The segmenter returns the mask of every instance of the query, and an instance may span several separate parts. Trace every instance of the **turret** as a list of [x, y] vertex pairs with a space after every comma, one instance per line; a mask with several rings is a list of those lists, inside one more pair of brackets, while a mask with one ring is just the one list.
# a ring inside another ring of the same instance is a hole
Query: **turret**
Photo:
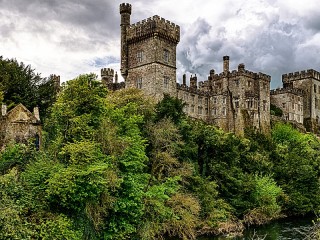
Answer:
[[245, 70], [245, 64], [244, 63], [240, 63], [238, 66], [238, 71], [240, 72], [244, 72]]
[[101, 69], [101, 79], [102, 83], [106, 86], [109, 84], [113, 83], [114, 71], [113, 69], [109, 68], [105, 68]]
[[194, 77], [191, 75], [190, 80], [190, 88], [196, 89], [197, 87], [197, 78], [196, 73]]
[[229, 56], [223, 56], [223, 72], [225, 73], [229, 72]]
[[128, 55], [127, 36], [127, 30], [130, 25], [131, 5], [132, 4], [125, 3], [121, 3], [120, 6], [121, 24], [120, 22], [121, 32], [121, 73], [125, 81], [128, 74]]
[[54, 89], [54, 90], [56, 93], [60, 91], [60, 76], [58, 75], [51, 75], [51, 79], [53, 83]]

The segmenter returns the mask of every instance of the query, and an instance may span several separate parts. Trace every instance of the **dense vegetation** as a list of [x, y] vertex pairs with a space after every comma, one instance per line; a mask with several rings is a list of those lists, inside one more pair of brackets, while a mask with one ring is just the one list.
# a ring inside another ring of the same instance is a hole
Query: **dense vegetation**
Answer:
[[43, 147], [37, 152], [32, 145], [27, 146], [17, 144], [7, 147], [0, 157], [0, 239], [162, 239], [173, 236], [185, 239], [192, 239], [201, 234], [219, 234], [229, 232], [241, 232], [245, 225], [262, 224], [285, 215], [303, 215], [319, 210], [320, 197], [319, 190], [320, 142], [314, 135], [300, 133], [288, 125], [276, 124], [269, 137], [249, 130], [245, 138], [226, 133], [202, 122], [188, 119], [182, 112], [183, 103], [166, 95], [161, 103], [155, 104], [138, 90], [132, 89], [110, 92], [96, 81], [94, 75], [88, 74], [69, 81], [59, 94], [46, 119], [44, 129], [45, 133]]

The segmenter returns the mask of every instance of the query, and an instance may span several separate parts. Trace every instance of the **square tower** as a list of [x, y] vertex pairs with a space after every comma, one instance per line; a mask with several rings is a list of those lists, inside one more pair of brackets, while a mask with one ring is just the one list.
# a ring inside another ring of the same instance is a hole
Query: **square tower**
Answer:
[[[120, 28], [126, 28], [121, 30], [121, 42], [124, 47], [121, 51], [121, 72], [125, 80], [126, 88], [138, 88], [143, 90], [147, 95], [151, 96], [157, 100], [161, 100], [164, 93], [176, 96], [176, 47], [180, 39], [180, 27], [158, 16], [154, 16], [135, 24], [122, 23]], [[127, 14], [128, 11], [124, 11], [122, 8], [129, 9], [128, 4], [120, 4], [120, 14]]]

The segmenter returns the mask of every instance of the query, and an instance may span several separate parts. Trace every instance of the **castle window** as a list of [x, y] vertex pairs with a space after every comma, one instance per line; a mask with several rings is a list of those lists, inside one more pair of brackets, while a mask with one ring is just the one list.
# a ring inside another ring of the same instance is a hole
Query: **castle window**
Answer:
[[226, 104], [226, 97], [224, 95], [223, 100], [223, 104]]
[[248, 87], [252, 86], [251, 85], [251, 81], [248, 81]]
[[198, 99], [198, 105], [202, 105], [202, 97], [199, 96]]
[[194, 105], [191, 105], [191, 112], [194, 113]]
[[164, 88], [165, 89], [169, 89], [169, 77], [165, 76], [164, 77], [164, 81], [163, 79], [164, 86], [163, 84]]
[[266, 100], [263, 100], [263, 111], [266, 111], [267, 110], [267, 106], [265, 105], [267, 105]]
[[163, 53], [163, 57], [165, 62], [169, 62], [169, 51], [166, 49], [164, 49]]
[[239, 79], [236, 79], [235, 82], [235, 84], [238, 88], [239, 84]]
[[205, 103], [205, 106], [208, 106], [208, 98], [206, 98], [204, 99]]
[[295, 109], [295, 105], [293, 101], [292, 103], [292, 109], [294, 110]]
[[137, 60], [139, 63], [143, 61], [143, 51], [138, 51], [137, 54]]
[[314, 93], [318, 92], [317, 91], [317, 87], [314, 83]]
[[227, 112], [225, 107], [223, 107], [222, 112], [223, 116], [227, 116], [226, 115]]
[[198, 106], [198, 114], [202, 115], [202, 107]]
[[205, 108], [205, 114], [208, 115], [208, 108]]
[[217, 108], [213, 108], [212, 115], [217, 115]]
[[142, 78], [138, 78], [136, 83], [136, 87], [139, 89], [142, 89]]
[[216, 104], [217, 104], [217, 97], [213, 97], [213, 103]]
[[35, 137], [35, 147], [38, 152], [40, 148], [40, 138], [38, 134], [36, 134]]
[[195, 96], [193, 95], [191, 95], [192, 102], [193, 104], [195, 100]]
[[188, 103], [187, 105], [186, 103], [183, 108], [185, 110], [183, 111], [187, 113], [189, 108], [189, 107]]
[[238, 108], [239, 108], [239, 97], [235, 97], [234, 99], [235, 107]]
[[282, 108], [285, 109], [286, 107], [286, 103], [282, 103]]

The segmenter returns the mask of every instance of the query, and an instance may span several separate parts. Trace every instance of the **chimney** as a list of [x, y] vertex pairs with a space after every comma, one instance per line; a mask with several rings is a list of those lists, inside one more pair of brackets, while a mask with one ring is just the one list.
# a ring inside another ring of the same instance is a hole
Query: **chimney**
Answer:
[[115, 76], [115, 82], [117, 85], [118, 81], [118, 75], [116, 71]]
[[229, 72], [229, 56], [223, 56], [223, 72], [225, 73]]
[[245, 70], [245, 64], [244, 63], [240, 63], [238, 66], [238, 71], [240, 72], [244, 72]]
[[35, 118], [39, 121], [40, 121], [39, 108], [38, 107], [34, 107], [33, 113], [34, 113]]
[[186, 83], [186, 74], [183, 74], [183, 84], [185, 87]]
[[2, 116], [5, 116], [7, 113], [7, 108], [6, 104], [2, 104]]

